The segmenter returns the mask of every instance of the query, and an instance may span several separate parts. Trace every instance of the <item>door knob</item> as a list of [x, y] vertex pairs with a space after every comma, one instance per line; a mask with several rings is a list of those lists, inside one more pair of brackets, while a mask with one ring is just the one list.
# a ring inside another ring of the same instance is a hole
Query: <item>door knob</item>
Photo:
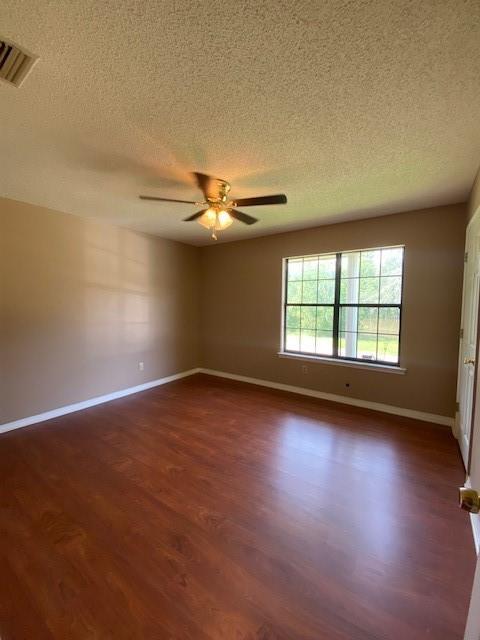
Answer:
[[475, 360], [470, 358], [464, 358], [464, 364], [467, 365], [472, 364], [470, 365], [475, 365]]
[[475, 490], [470, 488], [462, 487], [459, 490], [459, 505], [462, 509], [472, 513], [476, 514], [480, 512], [480, 498], [479, 493]]

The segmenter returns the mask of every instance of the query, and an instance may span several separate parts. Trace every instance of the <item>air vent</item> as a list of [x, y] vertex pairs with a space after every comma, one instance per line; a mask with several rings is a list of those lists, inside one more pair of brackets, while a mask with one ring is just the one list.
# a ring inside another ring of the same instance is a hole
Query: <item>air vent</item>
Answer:
[[0, 39], [0, 78], [19, 88], [37, 60], [37, 56], [28, 53], [14, 44]]

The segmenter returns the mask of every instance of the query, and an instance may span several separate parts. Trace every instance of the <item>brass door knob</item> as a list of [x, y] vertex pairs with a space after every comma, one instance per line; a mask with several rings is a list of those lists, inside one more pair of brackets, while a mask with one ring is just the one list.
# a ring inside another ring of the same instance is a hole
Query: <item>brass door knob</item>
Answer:
[[472, 513], [476, 514], [480, 512], [480, 498], [479, 493], [475, 490], [470, 488], [462, 487], [459, 490], [459, 504], [462, 509]]
[[470, 365], [475, 365], [475, 360], [470, 358], [465, 358], [464, 360], [464, 364], [467, 365], [472, 364]]

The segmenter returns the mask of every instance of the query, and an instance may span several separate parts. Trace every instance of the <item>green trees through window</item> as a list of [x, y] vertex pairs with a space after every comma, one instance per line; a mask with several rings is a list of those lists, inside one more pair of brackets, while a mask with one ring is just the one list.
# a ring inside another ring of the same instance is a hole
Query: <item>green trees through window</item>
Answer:
[[401, 320], [404, 247], [388, 247], [382, 248], [287, 259], [285, 273], [284, 350], [290, 352], [399, 365], [400, 324]]

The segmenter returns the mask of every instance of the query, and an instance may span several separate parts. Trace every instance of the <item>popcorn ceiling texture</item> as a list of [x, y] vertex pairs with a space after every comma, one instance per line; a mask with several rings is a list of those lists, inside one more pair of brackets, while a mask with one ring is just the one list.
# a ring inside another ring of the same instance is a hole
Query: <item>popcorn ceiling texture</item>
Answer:
[[248, 209], [262, 221], [251, 228], [236, 223], [222, 235], [227, 241], [326, 223], [467, 200], [480, 159], [480, 4], [477, 0], [277, 1], [268, 0], [148, 1], [46, 0], [3, 0], [0, 6], [0, 34], [41, 56], [38, 64], [21, 89], [0, 83], [1, 195], [83, 216], [93, 217], [198, 245], [211, 242], [201, 226], [180, 221], [195, 210], [187, 205], [154, 204], [137, 200], [139, 192], [194, 200], [200, 196], [189, 180], [189, 170], [200, 170], [232, 180], [234, 197], [285, 191], [290, 203], [284, 206]]

